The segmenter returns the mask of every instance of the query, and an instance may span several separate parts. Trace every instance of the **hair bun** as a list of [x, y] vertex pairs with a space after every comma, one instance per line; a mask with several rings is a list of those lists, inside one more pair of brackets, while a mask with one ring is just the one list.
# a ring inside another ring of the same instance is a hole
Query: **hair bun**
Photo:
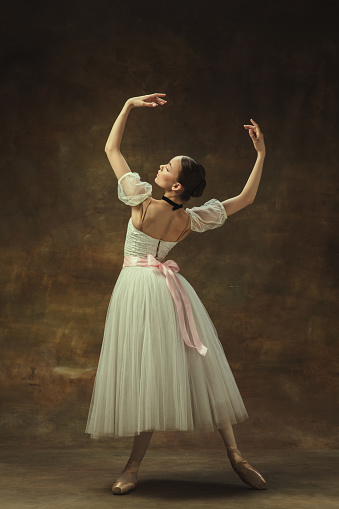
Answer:
[[181, 195], [182, 201], [188, 201], [192, 197], [200, 197], [203, 193], [206, 186], [205, 173], [204, 167], [192, 158], [187, 156], [182, 156], [181, 161], [181, 170], [179, 174], [178, 182], [181, 183], [184, 189]]
[[206, 186], [206, 181], [204, 177], [203, 179], [194, 189], [191, 193], [191, 196], [194, 197], [200, 197], [203, 193]]

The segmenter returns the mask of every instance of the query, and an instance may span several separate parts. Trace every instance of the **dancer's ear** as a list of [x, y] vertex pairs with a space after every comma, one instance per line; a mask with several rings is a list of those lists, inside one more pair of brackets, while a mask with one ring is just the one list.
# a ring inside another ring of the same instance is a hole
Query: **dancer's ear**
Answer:
[[178, 182], [176, 183], [172, 186], [172, 190], [176, 192], [181, 191], [183, 190], [183, 186]]

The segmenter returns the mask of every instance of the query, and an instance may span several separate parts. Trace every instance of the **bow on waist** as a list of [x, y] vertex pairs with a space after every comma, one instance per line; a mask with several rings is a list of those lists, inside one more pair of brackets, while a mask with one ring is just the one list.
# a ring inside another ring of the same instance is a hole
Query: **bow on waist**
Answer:
[[[169, 260], [163, 263], [158, 261], [153, 255], [148, 254], [147, 258], [143, 258], [135, 256], [126, 256], [124, 259], [123, 267], [151, 267], [158, 268], [165, 277], [167, 286], [170, 292], [176, 306], [179, 318], [180, 327], [184, 341], [190, 347], [195, 347], [202, 356], [206, 355], [207, 349], [201, 342], [196, 328], [190, 303], [186, 293], [180, 281], [177, 277], [175, 273], [180, 270], [178, 265], [173, 260]], [[191, 341], [185, 324], [184, 309], [185, 309], [194, 344]], [[185, 304], [183, 308], [182, 302]]]

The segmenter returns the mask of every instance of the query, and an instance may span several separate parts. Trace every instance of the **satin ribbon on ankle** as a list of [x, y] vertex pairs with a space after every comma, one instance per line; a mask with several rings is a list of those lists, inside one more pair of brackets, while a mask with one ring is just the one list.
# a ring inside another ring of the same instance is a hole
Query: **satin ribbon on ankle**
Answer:
[[[147, 258], [143, 258], [129, 255], [124, 258], [123, 267], [151, 267], [158, 268], [165, 277], [167, 286], [175, 303], [179, 317], [180, 327], [184, 342], [190, 347], [194, 347], [202, 356], [206, 355], [207, 349], [201, 342], [196, 328], [190, 303], [186, 293], [181, 283], [175, 274], [175, 272], [179, 272], [179, 267], [173, 260], [169, 260], [163, 263], [159, 262], [153, 255], [148, 254]], [[191, 343], [185, 323], [184, 312], [184, 307], [185, 309], [187, 316], [190, 329], [194, 344]], [[184, 306], [182, 304], [181, 299], [183, 300]]]

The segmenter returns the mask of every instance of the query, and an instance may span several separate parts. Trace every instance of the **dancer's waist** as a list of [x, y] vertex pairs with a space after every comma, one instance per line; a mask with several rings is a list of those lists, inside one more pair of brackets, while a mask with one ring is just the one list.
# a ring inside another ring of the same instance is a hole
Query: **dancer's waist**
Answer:
[[[162, 262], [156, 259], [153, 255], [149, 254], [146, 258], [128, 255], [124, 259], [123, 267], [151, 267], [159, 269], [166, 279], [166, 283], [175, 304], [178, 313], [181, 331], [185, 342], [188, 346], [196, 348], [200, 354], [204, 356], [208, 350], [201, 342], [197, 332], [190, 303], [187, 295], [181, 283], [175, 273], [179, 272], [179, 266], [172, 260]], [[187, 331], [185, 321], [184, 311], [185, 311], [194, 344], [192, 344]]]

